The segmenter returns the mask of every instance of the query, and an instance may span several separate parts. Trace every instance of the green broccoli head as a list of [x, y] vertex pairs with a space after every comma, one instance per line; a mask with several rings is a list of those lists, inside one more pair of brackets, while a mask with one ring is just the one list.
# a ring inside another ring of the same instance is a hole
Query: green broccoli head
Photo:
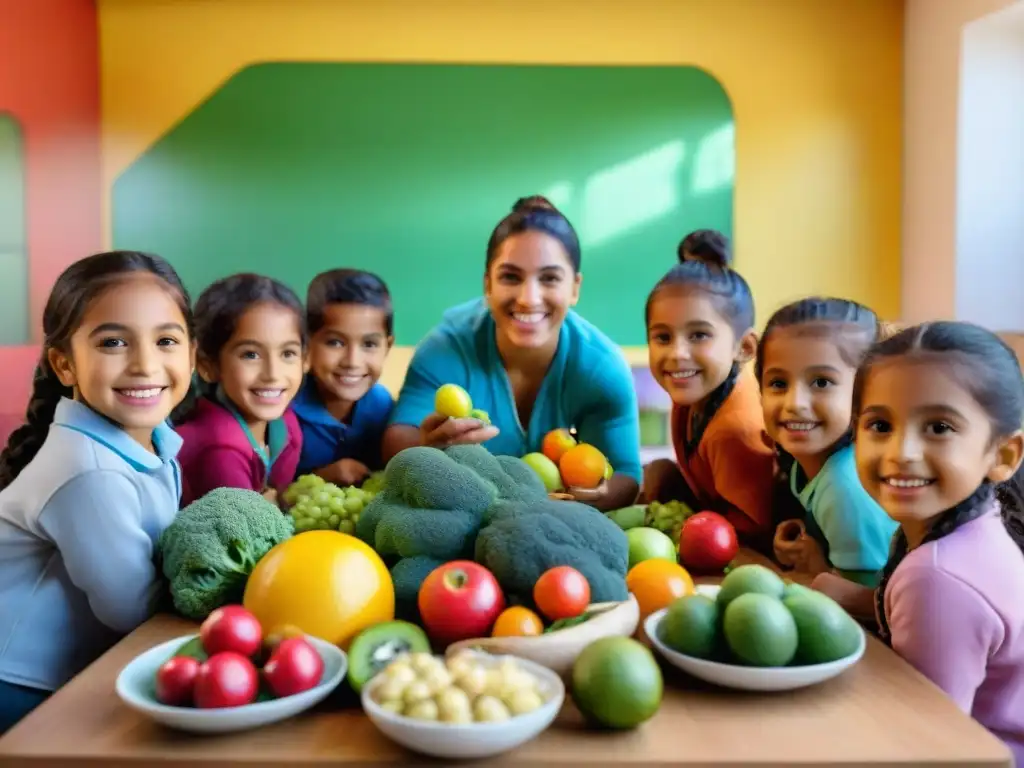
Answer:
[[402, 450], [389, 461], [385, 470], [385, 493], [389, 493], [408, 506], [423, 509], [459, 510], [480, 514], [493, 502], [497, 495], [496, 488], [470, 467], [458, 462], [445, 452], [437, 448], [417, 446]]
[[495, 490], [495, 496], [500, 500], [523, 501], [547, 498], [547, 492], [539, 476], [519, 458], [501, 455], [495, 456], [482, 446], [475, 445], [455, 445], [444, 450], [445, 454], [458, 463], [471, 469], [491, 484]]
[[275, 545], [291, 537], [294, 532], [293, 519], [260, 494], [253, 491], [234, 488], [220, 488], [212, 491], [181, 510], [159, 539], [157, 548], [163, 574], [169, 581], [170, 592], [176, 610], [186, 617], [201, 620], [219, 606], [241, 601], [246, 581], [257, 562]]
[[391, 575], [395, 591], [396, 611], [396, 618], [407, 620], [415, 623], [419, 623], [418, 595], [422, 583], [433, 570], [442, 565], [445, 561], [422, 556], [403, 558], [391, 568]]
[[490, 522], [480, 530], [475, 543], [475, 560], [492, 572], [511, 601], [531, 605], [533, 586], [543, 573], [553, 567], [567, 565], [577, 569], [586, 577], [591, 586], [591, 602], [621, 601], [629, 597], [625, 579], [628, 567], [628, 544], [625, 532], [602, 514], [589, 506], [578, 502], [545, 500], [529, 503], [503, 502], [490, 509]]

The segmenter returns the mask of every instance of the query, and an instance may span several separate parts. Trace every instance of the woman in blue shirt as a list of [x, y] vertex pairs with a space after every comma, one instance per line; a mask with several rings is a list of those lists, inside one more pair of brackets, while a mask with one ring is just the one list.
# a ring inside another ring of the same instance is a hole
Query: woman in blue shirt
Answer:
[[[557, 428], [575, 428], [577, 439], [601, 449], [615, 470], [612, 478], [595, 490], [568, 489], [575, 498], [601, 509], [615, 509], [635, 501], [641, 475], [639, 452], [639, 413], [631, 372], [618, 345], [571, 309], [578, 301], [581, 280], [579, 240], [570, 222], [543, 197], [521, 199], [493, 231], [487, 249], [483, 297], [447, 310], [440, 324], [417, 346], [384, 438], [385, 460], [411, 445], [443, 446], [479, 442], [495, 454], [521, 456], [540, 449], [544, 435]], [[489, 413], [491, 426], [476, 419], [449, 419], [434, 412], [434, 392], [445, 383], [459, 384], [470, 393], [474, 406]]]

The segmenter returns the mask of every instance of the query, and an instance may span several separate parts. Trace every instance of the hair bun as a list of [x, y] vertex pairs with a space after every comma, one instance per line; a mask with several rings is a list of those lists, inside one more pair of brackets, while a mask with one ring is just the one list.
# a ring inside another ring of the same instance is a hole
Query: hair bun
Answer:
[[518, 198], [512, 207], [512, 213], [524, 212], [534, 210], [549, 210], [558, 212], [558, 209], [545, 197], [541, 195], [530, 195], [532, 196]]
[[689, 260], [700, 261], [710, 265], [726, 268], [731, 266], [732, 258], [731, 245], [727, 236], [717, 230], [701, 229], [690, 233], [678, 244], [677, 255], [680, 262]]

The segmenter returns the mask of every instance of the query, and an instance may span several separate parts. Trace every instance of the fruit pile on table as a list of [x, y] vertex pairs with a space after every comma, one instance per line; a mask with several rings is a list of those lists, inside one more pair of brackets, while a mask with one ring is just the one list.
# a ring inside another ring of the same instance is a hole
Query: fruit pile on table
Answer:
[[[541, 451], [522, 458], [495, 456], [480, 446], [404, 449], [361, 488], [342, 488], [312, 476], [301, 477], [282, 495], [286, 512], [254, 492], [218, 488], [183, 510], [158, 541], [159, 561], [176, 611], [203, 624], [197, 637], [177, 650], [155, 675], [154, 696], [164, 704], [204, 709], [252, 706], [316, 688], [324, 668], [310, 637], [347, 651], [347, 685], [388, 718], [469, 727], [533, 717], [559, 700], [556, 688], [527, 670], [530, 664], [548, 665], [542, 649], [549, 647], [572, 698], [589, 722], [606, 727], [633, 728], [656, 714], [663, 695], [662, 673], [651, 651], [634, 637], [649, 617], [661, 616], [657, 641], [691, 657], [758, 668], [815, 663], [852, 653], [848, 616], [824, 596], [787, 587], [773, 572], [749, 566], [729, 569], [738, 548], [735, 530], [720, 514], [693, 511], [679, 502], [629, 507], [606, 514], [556, 494], [566, 488], [595, 487], [613, 472], [603, 454], [561, 429], [546, 436]], [[697, 592], [691, 572], [728, 574], [716, 599]], [[469, 415], [473, 405], [459, 391], [441, 388], [437, 407]], [[497, 658], [466, 650], [502, 648]], [[570, 661], [559, 669], [554, 655]]]

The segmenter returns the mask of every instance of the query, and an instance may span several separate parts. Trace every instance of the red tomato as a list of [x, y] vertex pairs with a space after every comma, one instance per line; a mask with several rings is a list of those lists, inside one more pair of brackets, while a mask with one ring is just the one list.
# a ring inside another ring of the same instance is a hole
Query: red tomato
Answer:
[[155, 683], [157, 700], [163, 704], [171, 706], [189, 706], [192, 702], [194, 685], [200, 666], [199, 660], [191, 657], [180, 656], [171, 658], [158, 669]]
[[229, 651], [249, 657], [253, 656], [260, 650], [262, 643], [262, 628], [255, 616], [243, 607], [238, 605], [231, 605], [215, 609], [201, 625], [199, 634], [204, 649], [209, 656], [219, 653]]
[[679, 561], [691, 571], [714, 572], [721, 571], [735, 558], [739, 548], [736, 531], [732, 524], [723, 516], [713, 512], [705, 511], [693, 515], [685, 521], [680, 531], [679, 548]]
[[440, 643], [448, 644], [459, 640], [487, 636], [491, 627], [505, 605], [504, 596], [496, 579], [488, 569], [472, 561], [452, 561], [437, 568], [429, 574], [422, 584], [418, 596], [418, 605], [422, 622], [430, 637]]
[[233, 652], [222, 652], [212, 656], [200, 666], [195, 681], [193, 696], [195, 705], [200, 708], [221, 708], [242, 706], [253, 702], [258, 694], [259, 678], [255, 666], [246, 656]]
[[551, 621], [577, 617], [589, 606], [591, 594], [589, 582], [579, 571], [569, 566], [558, 566], [548, 570], [541, 575], [534, 587], [533, 596], [537, 608]]
[[320, 682], [324, 667], [323, 661], [316, 649], [303, 637], [291, 637], [281, 641], [276, 647], [263, 670], [263, 675], [275, 697], [283, 697], [297, 694], [315, 687]]

